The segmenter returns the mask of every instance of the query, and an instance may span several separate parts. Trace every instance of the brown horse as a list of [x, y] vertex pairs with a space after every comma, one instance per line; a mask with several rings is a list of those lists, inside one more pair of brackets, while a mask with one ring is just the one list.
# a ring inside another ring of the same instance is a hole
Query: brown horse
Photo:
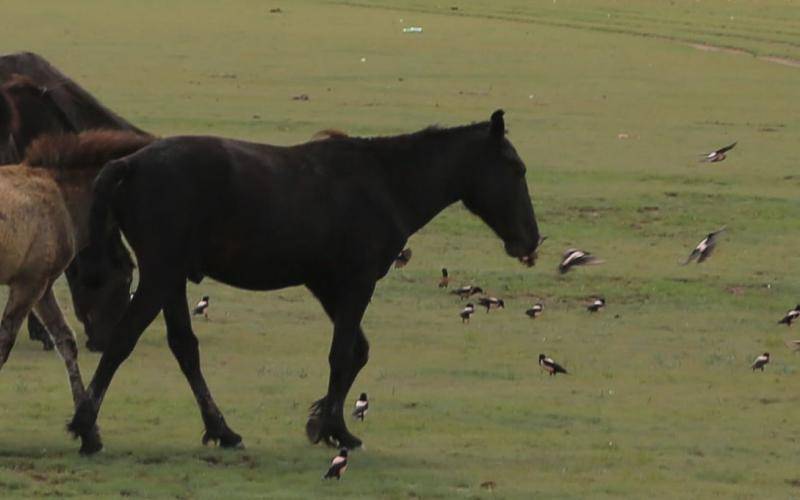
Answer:
[[[7, 165], [0, 169], [0, 283], [10, 286], [9, 298], [0, 323], [0, 369], [7, 360], [23, 320], [33, 309], [44, 323], [66, 365], [73, 397], [76, 403], [83, 397], [84, 389], [77, 361], [77, 350], [73, 333], [65, 321], [52, 290], [53, 283], [61, 275], [80, 249], [88, 245], [88, 216], [92, 197], [92, 182], [105, 161], [131, 154], [151, 142], [151, 137], [120, 131], [91, 131], [82, 133], [41, 136], [27, 150], [25, 163], [18, 165]], [[128, 298], [130, 279], [113, 283], [102, 292], [120, 301]], [[115, 321], [122, 312], [108, 309], [103, 313], [113, 316], [104, 321]], [[126, 264], [130, 273], [134, 264], [128, 260]], [[117, 259], [128, 257], [126, 253], [113, 257]]]
[[[79, 86], [37, 55], [29, 53], [0, 56], [0, 142], [0, 165], [21, 163], [29, 143], [43, 134], [74, 132], [94, 128], [128, 130], [144, 135], [141, 131], [106, 108]], [[65, 271], [76, 316], [83, 324], [88, 338], [87, 347], [94, 348], [94, 332], [111, 326], [98, 323], [97, 319], [109, 316], [97, 311], [109, 308], [121, 314], [128, 302], [112, 302], [110, 296], [82, 286], [79, 267], [74, 260]], [[49, 336], [33, 313], [29, 316], [28, 329], [32, 339], [43, 341], [45, 349], [53, 348]], [[114, 271], [118, 276], [114, 279], [120, 282], [131, 277], [130, 270], [124, 266]], [[117, 253], [125, 253], [121, 240], [113, 244]]]

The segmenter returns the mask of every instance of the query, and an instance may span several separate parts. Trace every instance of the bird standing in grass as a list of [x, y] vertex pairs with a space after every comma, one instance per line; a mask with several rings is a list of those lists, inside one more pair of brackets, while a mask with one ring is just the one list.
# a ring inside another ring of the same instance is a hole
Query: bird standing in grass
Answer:
[[770, 361], [770, 353], [766, 352], [756, 358], [751, 366], [753, 371], [759, 369], [763, 372], [765, 367]]
[[559, 273], [564, 274], [567, 272], [574, 266], [603, 263], [599, 259], [587, 252], [574, 248], [570, 248], [565, 251], [558, 267]]
[[412, 251], [410, 248], [406, 248], [399, 253], [395, 260], [394, 267], [397, 268], [401, 268], [408, 264], [412, 256]]
[[483, 289], [481, 287], [469, 285], [465, 285], [454, 290], [449, 293], [458, 295], [462, 300], [479, 293], [483, 293]]
[[365, 415], [367, 414], [369, 406], [368, 398], [366, 393], [361, 393], [358, 399], [355, 403], [355, 408], [352, 414], [354, 417], [364, 422]]
[[604, 298], [600, 297], [596, 297], [587, 307], [587, 310], [591, 313], [599, 312], [600, 309], [604, 308], [606, 303]]
[[734, 143], [716, 150], [704, 155], [704, 157], [700, 162], [716, 162], [723, 161], [726, 157], [726, 153], [732, 149], [736, 146], [737, 142]]
[[682, 265], [687, 265], [693, 260], [697, 259], [697, 264], [704, 262], [713, 252], [717, 244], [718, 235], [726, 230], [726, 226], [720, 229], [710, 233], [700, 242], [690, 254], [687, 259]]
[[793, 322], [800, 318], [800, 303], [793, 309], [788, 311], [782, 319], [777, 324], [786, 324], [787, 326], [791, 326]]
[[532, 319], [534, 319], [541, 315], [543, 311], [543, 304], [541, 303], [536, 303], [530, 308], [525, 311], [525, 314], [531, 318]]
[[548, 357], [544, 354], [539, 354], [539, 365], [552, 376], [556, 375], [558, 373], [568, 374], [567, 370], [557, 363], [551, 358]]
[[448, 271], [446, 268], [442, 268], [441, 272], [442, 274], [438, 286], [440, 288], [447, 288], [449, 285], [449, 278]]
[[481, 297], [478, 301], [479, 305], [485, 307], [487, 313], [492, 309], [504, 308], [504, 300], [494, 297]]
[[192, 312], [193, 315], [203, 315], [206, 320], [208, 319], [209, 296], [203, 296], [202, 298], [196, 305]]
[[341, 480], [341, 475], [346, 471], [348, 464], [348, 451], [346, 448], [342, 448], [339, 452], [339, 454], [332, 459], [330, 467], [322, 479], [336, 478], [337, 480]]
[[474, 304], [469, 303], [460, 311], [460, 316], [462, 320], [462, 323], [469, 323], [471, 315], [475, 312]]

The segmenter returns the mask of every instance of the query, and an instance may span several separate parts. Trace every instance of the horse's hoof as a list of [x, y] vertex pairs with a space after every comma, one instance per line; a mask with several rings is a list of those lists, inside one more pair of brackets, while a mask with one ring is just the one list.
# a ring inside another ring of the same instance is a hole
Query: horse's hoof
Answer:
[[82, 443], [79, 452], [81, 456], [89, 456], [95, 454], [103, 449], [103, 445], [99, 435], [99, 429], [95, 426], [89, 434], [81, 436]]
[[345, 447], [349, 449], [354, 449], [362, 446], [362, 441], [348, 432], [344, 424], [337, 422], [333, 422], [318, 416], [312, 415], [308, 420], [306, 426], [306, 433], [309, 440], [312, 444], [316, 444], [323, 440], [329, 447]]
[[202, 439], [202, 443], [204, 446], [211, 442], [223, 448], [232, 449], [245, 449], [241, 436], [227, 428], [226, 430], [220, 433], [212, 433], [208, 431], [205, 432]]

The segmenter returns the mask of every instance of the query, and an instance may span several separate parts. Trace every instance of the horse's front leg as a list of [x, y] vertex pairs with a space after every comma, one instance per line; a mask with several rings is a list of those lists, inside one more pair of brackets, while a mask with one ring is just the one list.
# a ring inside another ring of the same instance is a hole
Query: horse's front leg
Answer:
[[334, 335], [329, 355], [330, 373], [328, 391], [324, 397], [312, 405], [312, 412], [306, 428], [309, 439], [314, 443], [324, 440], [327, 444], [355, 448], [361, 446], [361, 440], [354, 436], [348, 431], [344, 419], [344, 401], [358, 371], [366, 364], [368, 345], [360, 327], [360, 323], [374, 289], [374, 282], [360, 286], [350, 286], [336, 293], [311, 289], [319, 299], [334, 322]]
[[82, 442], [80, 452], [84, 455], [96, 453], [103, 448], [95, 425], [102, 401], [113, 376], [122, 362], [130, 355], [144, 330], [156, 317], [164, 303], [164, 289], [161, 283], [149, 282], [143, 273], [141, 282], [129, 306], [116, 326], [108, 345], [102, 356], [83, 400], [78, 404], [74, 416], [67, 426], [68, 431], [76, 437], [80, 437]]

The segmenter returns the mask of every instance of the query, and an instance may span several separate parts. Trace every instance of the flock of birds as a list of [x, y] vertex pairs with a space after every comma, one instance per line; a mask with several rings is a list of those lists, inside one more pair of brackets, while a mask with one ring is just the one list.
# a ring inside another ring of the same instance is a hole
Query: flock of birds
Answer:
[[[464, 301], [478, 294], [477, 306], [485, 308], [486, 313], [498, 309], [505, 309], [505, 303], [503, 299], [486, 294], [481, 287], [470, 284], [453, 289], [449, 292]], [[600, 264], [604, 262], [587, 251], [575, 248], [569, 248], [563, 254], [557, 269], [560, 274], [565, 274], [575, 267], [579, 266]], [[723, 227], [707, 234], [696, 246], [682, 264], [686, 265], [694, 261], [701, 263], [708, 259], [718, 244], [719, 235], [727, 229]], [[341, 448], [331, 461], [328, 469], [322, 479], [341, 479], [348, 466], [348, 448]], [[569, 374], [567, 369], [550, 357], [543, 353], [538, 356], [538, 363], [543, 371], [552, 376], [559, 374]], [[351, 416], [363, 422], [369, 410], [369, 402], [367, 394], [362, 392], [356, 402]], [[718, 162], [726, 159], [726, 154], [737, 145], [734, 143], [703, 155], [702, 162]], [[605, 297], [592, 297], [586, 307], [588, 313], [597, 313], [607, 306]], [[399, 253], [394, 263], [394, 268], [404, 268], [409, 262], [414, 254], [409, 247]], [[192, 315], [201, 315], [208, 320], [209, 296], [205, 295], [192, 310]], [[476, 304], [470, 301], [460, 310], [459, 315], [463, 324], [468, 324], [476, 309]], [[800, 318], [800, 303], [790, 311], [777, 323], [789, 326]], [[770, 362], [770, 354], [765, 352], [756, 357], [751, 366], [752, 370], [764, 371], [765, 366]], [[538, 301], [524, 312], [529, 318], [536, 319], [544, 313], [544, 304]], [[438, 288], [449, 288], [451, 279], [447, 268], [442, 268]], [[800, 340], [787, 341], [787, 346], [800, 351]], [[545, 236], [539, 242], [544, 242]]]

